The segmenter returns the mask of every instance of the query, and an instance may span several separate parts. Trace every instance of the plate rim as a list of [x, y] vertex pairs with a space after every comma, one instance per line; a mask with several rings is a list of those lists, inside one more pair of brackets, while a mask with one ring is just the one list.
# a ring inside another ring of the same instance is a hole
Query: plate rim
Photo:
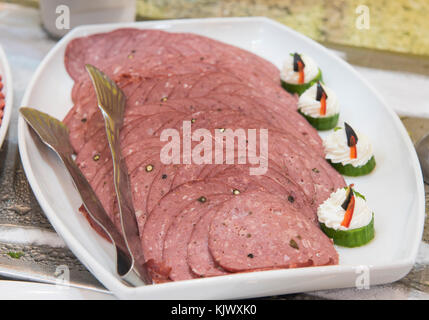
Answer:
[[5, 104], [3, 117], [2, 122], [0, 126], [0, 148], [1, 148], [6, 137], [9, 125], [11, 119], [13, 104], [13, 81], [11, 69], [8, 61], [7, 56], [0, 43], [0, 66], [4, 71], [4, 73], [2, 81], [6, 89], [5, 96]]
[[[91, 270], [97, 268], [97, 275], [106, 287], [123, 297], [132, 296], [150, 289], [146, 286], [137, 288], [130, 288], [123, 284], [113, 275], [102, 267], [100, 263], [93, 259], [90, 254], [86, 254], [85, 248], [75, 241], [73, 234], [57, 219], [53, 209], [43, 195], [33, 173], [30, 160], [26, 148], [25, 131], [27, 127], [23, 118], [19, 114], [18, 127], [18, 138], [19, 150], [23, 167], [36, 198], [45, 212], [53, 226], [64, 239], [75, 255]], [[234, 17], [230, 18], [211, 18], [164, 20], [111, 24], [90, 25], [80, 26], [72, 30], [55, 45], [44, 58], [38, 67], [25, 91], [21, 105], [25, 105], [36, 81], [52, 57], [64, 43], [69, 41], [82, 31], [90, 34], [96, 32], [106, 32], [117, 28], [130, 27], [143, 28], [144, 26], [169, 25], [192, 23], [198, 24], [209, 22], [219, 23], [224, 22], [236, 23], [242, 21], [247, 21], [267, 23], [291, 33], [295, 36], [330, 55], [334, 55], [327, 48], [298, 32], [280, 23], [265, 17]], [[400, 259], [387, 267], [390, 269], [402, 269], [402, 274], [395, 281], [406, 275], [414, 264], [423, 232], [425, 213], [425, 202], [424, 185], [421, 170], [415, 150], [407, 131], [397, 115], [370, 83], [351, 66], [346, 62], [337, 57], [337, 61], [355, 75], [375, 96], [391, 117], [396, 128], [399, 132], [407, 148], [407, 152], [412, 158], [412, 163], [417, 191], [417, 223], [420, 227], [416, 235], [406, 258]], [[287, 271], [287, 279], [295, 273], [305, 274], [316, 268], [321, 272], [329, 274], [339, 272], [351, 271], [352, 266], [343, 265], [329, 266], [282, 270], [274, 270], [257, 272], [264, 275]], [[202, 281], [207, 284], [216, 281], [216, 277], [160, 284], [149, 286], [157, 291], [164, 291], [176, 287], [178, 282], [184, 289], [196, 286]], [[222, 276], [244, 279], [248, 278], [249, 274]], [[386, 268], [386, 264], [370, 266], [374, 270]]]
[[[99, 300], [112, 299], [113, 297], [111, 293], [103, 290], [95, 290], [73, 286], [60, 285], [37, 282], [31, 282], [11, 280], [0, 280], [0, 299], [10, 300], [21, 299], [30, 299], [43, 300], [47, 299], [51, 300], [64, 299], [86, 299]], [[36, 292], [37, 296], [31, 295], [28, 291]], [[8, 293], [3, 293], [5, 289]]]

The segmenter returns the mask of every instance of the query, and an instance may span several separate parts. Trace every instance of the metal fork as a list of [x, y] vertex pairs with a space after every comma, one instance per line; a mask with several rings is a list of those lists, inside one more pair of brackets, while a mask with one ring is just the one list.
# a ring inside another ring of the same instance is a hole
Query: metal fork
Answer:
[[77, 190], [81, 197], [84, 205], [90, 216], [103, 230], [110, 238], [116, 249], [116, 263], [117, 273], [129, 283], [133, 285], [142, 285], [140, 280], [129, 279], [128, 275], [133, 267], [133, 259], [122, 236], [108, 216], [94, 191], [85, 177], [72, 158], [73, 150], [69, 140], [69, 133], [68, 129], [62, 122], [47, 114], [31, 108], [24, 107], [20, 109], [20, 113], [33, 130], [37, 133], [43, 143], [49, 147], [59, 156], [69, 173]]
[[132, 196], [127, 167], [121, 152], [119, 134], [124, 118], [126, 99], [125, 95], [121, 89], [109, 77], [92, 65], [87, 64], [86, 68], [92, 80], [96, 93], [98, 104], [104, 118], [107, 137], [109, 144], [113, 161], [114, 175], [114, 182], [117, 199], [123, 232], [127, 246], [129, 249], [133, 258], [133, 269], [141, 279], [150, 284], [151, 279], [147, 270], [141, 246], [138, 225], [132, 200]]

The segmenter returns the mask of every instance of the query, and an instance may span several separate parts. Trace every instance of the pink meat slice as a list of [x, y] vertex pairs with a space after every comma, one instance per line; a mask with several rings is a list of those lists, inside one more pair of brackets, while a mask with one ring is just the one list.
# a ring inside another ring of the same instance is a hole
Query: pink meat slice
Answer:
[[[258, 95], [256, 90], [247, 87], [245, 92], [242, 90], [240, 97], [230, 93], [216, 91], [213, 93], [211, 91], [218, 86], [218, 82], [222, 83], [222, 86], [227, 88], [228, 81], [236, 81], [227, 78], [225, 74], [219, 73], [213, 73], [209, 74], [196, 74], [188, 75], [187, 79], [182, 77], [175, 76], [164, 80], [157, 78], [156, 83], [144, 81], [144, 89], [150, 87], [150, 90], [142, 90], [143, 86], [134, 84], [124, 88], [126, 95], [130, 97], [127, 104], [127, 110], [131, 108], [135, 110], [148, 103], [153, 104], [162, 102], [161, 100], [167, 97], [170, 100], [189, 98], [210, 98], [212, 94], [218, 99], [222, 99], [231, 108], [242, 111], [246, 115], [260, 116], [269, 123], [279, 128], [286, 127], [290, 127], [299, 134], [303, 135], [316, 148], [320, 149], [321, 141], [315, 130], [307, 123], [305, 119], [294, 110], [290, 110], [279, 105], [278, 102], [265, 99], [255, 100]], [[93, 94], [90, 100], [84, 104], [76, 104], [71, 113], [74, 116], [69, 116], [64, 120], [68, 126], [72, 129], [71, 140], [82, 138], [82, 130], [84, 138], [88, 136], [87, 131], [92, 132], [103, 126], [103, 122], [96, 105], [95, 95]], [[176, 105], [176, 110], [180, 111], [188, 105]], [[158, 112], [159, 107], [152, 110], [148, 108], [143, 109], [153, 113]], [[296, 105], [296, 100], [290, 99], [289, 104]], [[78, 140], [75, 144], [77, 149], [82, 143]], [[243, 83], [239, 85], [246, 87]], [[117, 83], [122, 87], [121, 82]], [[138, 95], [134, 94], [138, 90]], [[271, 112], [266, 112], [268, 108]], [[182, 86], [188, 86], [186, 89]]]
[[[249, 183], [253, 183], [257, 185], [262, 189], [269, 193], [274, 194], [286, 201], [297, 211], [314, 223], [317, 223], [316, 208], [298, 185], [287, 177], [274, 169], [274, 165], [269, 166], [266, 174], [262, 175], [251, 175], [249, 172], [249, 165], [228, 165], [225, 170], [218, 172], [214, 175], [209, 175], [207, 178], [221, 182], [228, 182], [233, 185], [237, 178], [241, 181], [245, 180]], [[241, 190], [237, 190], [241, 193]]]
[[[187, 257], [189, 266], [193, 273], [201, 277], [207, 277], [228, 274], [228, 272], [214, 262], [208, 248], [208, 231], [214, 210], [207, 210], [206, 212], [194, 226], [188, 245]], [[273, 165], [269, 165], [269, 171], [266, 175], [256, 176], [250, 176], [251, 179], [258, 183], [265, 192], [276, 195], [281, 198], [301, 214], [309, 219], [312, 223], [317, 224], [317, 219], [315, 210], [311, 210], [309, 205], [305, 203], [304, 197], [301, 190], [290, 181], [282, 184], [281, 181], [288, 178], [275, 179], [274, 175]], [[222, 171], [221, 166], [217, 166], [217, 170], [208, 170], [205, 172], [210, 174], [204, 177], [214, 180], [225, 181], [229, 178], [248, 176], [247, 166], [224, 166]], [[235, 174], [231, 171], [236, 171]]]
[[[169, 191], [169, 185], [165, 184], [159, 177], [161, 173], [159, 171], [153, 171], [150, 176], [155, 174], [159, 178], [150, 182], [144, 182], [145, 189], [144, 192], [140, 192], [136, 197], [137, 201], [136, 207], [140, 208], [144, 211], [150, 211], [160, 198]], [[279, 175], [276, 176], [277, 180], [282, 179], [290, 182], [289, 190], [292, 185], [296, 188], [295, 184], [300, 184], [300, 179], [304, 179], [308, 185], [312, 187], [314, 183], [311, 176], [305, 177], [304, 173], [316, 174], [313, 170], [314, 164], [310, 163], [307, 168], [300, 167], [301, 162], [297, 160], [299, 155], [295, 155], [295, 158], [290, 159], [290, 163], [286, 164], [283, 176]], [[175, 177], [174, 185], [177, 186], [179, 184], [194, 180], [201, 169], [196, 165], [183, 166]], [[281, 161], [287, 161], [294, 151], [289, 149], [295, 142], [287, 140], [282, 151], [289, 150], [285, 155], [281, 154], [281, 157], [275, 157], [276, 161], [284, 165]], [[330, 192], [321, 193], [319, 190], [315, 193], [315, 191], [310, 189], [306, 195], [318, 195], [317, 203], [326, 199]], [[132, 132], [136, 138], [133, 141], [137, 143], [143, 139], [144, 134], [140, 134], [141, 130], [135, 128]], [[213, 123], [207, 123], [207, 125], [214, 125], [220, 128], [224, 123], [217, 125], [216, 116], [207, 116], [206, 119]], [[322, 180], [322, 185], [327, 190], [332, 189], [332, 185], [327, 183], [331, 183], [329, 179]], [[140, 178], [135, 180], [135, 187], [138, 188], [138, 184], [143, 183]], [[201, 117], [194, 124], [205, 124]], [[153, 181], [158, 182], [158, 186], [154, 187], [150, 184]], [[240, 123], [239, 127], [246, 127], [245, 123]], [[129, 140], [125, 139], [124, 146], [128, 145]], [[157, 164], [156, 169], [157, 170], [160, 163], [155, 159]], [[323, 168], [317, 174], [323, 174]], [[295, 183], [289, 181], [290, 176]], [[301, 199], [301, 196], [297, 195], [297, 200]], [[225, 117], [228, 119], [234, 119], [234, 117]], [[145, 176], [143, 171], [139, 176]], [[155, 196], [148, 197], [148, 193]], [[225, 118], [222, 114], [221, 121]], [[276, 155], [272, 151], [271, 156]], [[151, 190], [153, 188], [153, 192], [146, 190], [147, 189]], [[273, 163], [268, 166], [272, 167]], [[142, 121], [138, 121], [140, 125]], [[271, 146], [271, 150], [275, 149]], [[288, 177], [284, 177], [287, 173]], [[271, 139], [274, 137], [271, 134]], [[304, 211], [307, 212], [307, 207]], [[261, 180], [263, 177], [259, 177]]]
[[[317, 206], [329, 197], [330, 193], [339, 188], [345, 186], [345, 182], [342, 176], [326, 162], [326, 160], [302, 140], [297, 137], [292, 133], [285, 130], [282, 131], [269, 127], [269, 154], [270, 158], [277, 159], [276, 162], [283, 165], [285, 172], [293, 180], [303, 187], [307, 194], [312, 194], [316, 195], [315, 204]], [[252, 119], [249, 117], [244, 117], [224, 116], [231, 113], [225, 113], [218, 118], [214, 115], [202, 117], [196, 117], [195, 125], [203, 127], [211, 127], [207, 122], [216, 123], [218, 128], [229, 128], [233, 130], [240, 128], [263, 128], [264, 124]], [[317, 189], [314, 192], [312, 185]]]
[[[149, 147], [154, 143], [157, 145], [161, 146], [162, 144], [157, 133], [157, 129], [161, 128], [177, 118], [173, 112], [167, 112], [154, 115], [150, 117], [142, 117], [134, 124], [138, 125], [139, 130], [133, 130], [134, 125], [130, 126], [126, 125], [121, 129], [121, 145], [124, 156], [130, 155], [134, 151], [141, 148], [141, 144], [137, 144], [135, 143], [145, 141]], [[104, 127], [102, 127], [84, 144], [80, 146], [80, 150], [77, 155], [76, 162], [84, 172], [88, 180], [92, 180], [96, 173], [104, 166], [111, 163], [111, 157]], [[156, 137], [155, 141], [148, 141], [148, 139], [153, 139]]]
[[[217, 68], [223, 70], [234, 73], [234, 70], [238, 70], [234, 76], [234, 78], [245, 80], [246, 83], [251, 83], [256, 90], [260, 91], [266, 88], [274, 88], [279, 92], [276, 94], [266, 94], [262, 95], [279, 101], [276, 103], [286, 108], [291, 105], [291, 96], [284, 92], [278, 84], [278, 70], [274, 67], [262, 59], [254, 55], [234, 47], [228, 46], [206, 38], [193, 35], [184, 35], [170, 34], [166, 37], [159, 37], [159, 31], [155, 32], [157, 36], [154, 38], [149, 35], [149, 30], [141, 31], [141, 37], [138, 30], [128, 30], [123, 32], [117, 31], [104, 35], [108, 40], [110, 37], [114, 40], [121, 37], [121, 41], [109, 42], [113, 55], [106, 54], [105, 52], [99, 54], [96, 48], [92, 48], [93, 45], [102, 46], [103, 40], [99, 35], [91, 37], [78, 39], [74, 40], [70, 45], [71, 54], [66, 53], [66, 65], [69, 60], [76, 62], [78, 56], [81, 61], [81, 73], [85, 74], [83, 68], [84, 63], [94, 63], [101, 61], [107, 66], [112, 68], [116, 64], [112, 62], [108, 63], [110, 57], [113, 59], [119, 59], [115, 67], [116, 73], [110, 74], [108, 69], [102, 68], [104, 71], [113, 76], [117, 74], [121, 76], [125, 73], [135, 74], [144, 73], [143, 70], [149, 70], [155, 65], [145, 62], [137, 65], [142, 66], [146, 69], [140, 69], [134, 70], [135, 68], [118, 71], [117, 68], [124, 65], [136, 66], [136, 61], [140, 61], [139, 59], [152, 55], [158, 58], [167, 55], [170, 60], [174, 61], [174, 51], [177, 55], [177, 47], [182, 47], [187, 59], [196, 59], [199, 55], [200, 63], [218, 63]], [[164, 42], [176, 49], [172, 50], [169, 54], [152, 49], [146, 49], [148, 45], [153, 46], [156, 44], [164, 43], [159, 39], [168, 40]], [[177, 39], [185, 38], [192, 43], [200, 43], [199, 47], [195, 45], [192, 51], [189, 46], [185, 48], [177, 45]], [[256, 74], [258, 77], [268, 71], [274, 80], [272, 84], [262, 80], [252, 81]], [[128, 49], [128, 45], [136, 45], [136, 41], [142, 41], [137, 44], [143, 47], [143, 50], [130, 50], [135, 52], [130, 56]], [[85, 51], [91, 53], [84, 56], [77, 54], [77, 49], [83, 46], [90, 46], [91, 50]], [[213, 55], [213, 58], [202, 56], [201, 50], [211, 50], [207, 52]], [[185, 71], [192, 68], [186, 65], [186, 69], [182, 67], [183, 61], [179, 59], [179, 64], [176, 64]], [[86, 118], [79, 115], [77, 121]], [[252, 68], [248, 67], [250, 62], [254, 62]], [[173, 74], [177, 74], [177, 69], [171, 70]], [[116, 43], [120, 44], [122, 52], [120, 51]], [[90, 113], [87, 107], [85, 107], [85, 113]], [[157, 66], [162, 66], [162, 62], [158, 62]], [[124, 38], [132, 39], [124, 42]], [[279, 95], [283, 95], [283, 99], [279, 99]], [[306, 122], [301, 120], [304, 127]], [[209, 70], [201, 68], [195, 70]], [[90, 88], [90, 83], [85, 86]], [[228, 59], [222, 59], [222, 57], [228, 57]], [[191, 56], [189, 51], [194, 52]], [[219, 45], [223, 49], [218, 49]], [[163, 70], [157, 72], [161, 74]], [[156, 96], [157, 100], [161, 97]], [[70, 57], [76, 57], [71, 60]]]
[[188, 243], [190, 240], [193, 229], [200, 219], [207, 211], [233, 196], [230, 194], [220, 195], [216, 194], [214, 195], [207, 195], [207, 199], [204, 203], [198, 202], [193, 202], [178, 214], [168, 229], [164, 242], [163, 253], [163, 263], [166, 265], [171, 267], [171, 271], [169, 277], [172, 280], [185, 280], [195, 278], [196, 276], [189, 267], [187, 259]]
[[[180, 56], [169, 54], [163, 51], [157, 50], [150, 55], [151, 51], [146, 48], [142, 52], [140, 49], [138, 55], [134, 58], [130, 60], [128, 51], [124, 48], [126, 55], [125, 61], [121, 55], [116, 55], [112, 58], [117, 60], [111, 61], [97, 58], [97, 61], [88, 61], [101, 69], [117, 82], [132, 83], [135, 78], [142, 80], [142, 74], [147, 78], [153, 77], [157, 78], [161, 76], [187, 74], [194, 73], [199, 74], [204, 72], [215, 71], [218, 69], [225, 70], [221, 67], [201, 61], [201, 55], [193, 56], [189, 56], [185, 58]], [[85, 72], [78, 82], [74, 87], [72, 97], [74, 102], [79, 102], [83, 105], [92, 98], [91, 91], [91, 84]], [[263, 86], [260, 80], [252, 85], [261, 90], [266, 90], [277, 91], [283, 94], [284, 102], [288, 101], [290, 96], [278, 86], [278, 77], [274, 82], [266, 80]], [[246, 82], [252, 82], [252, 78], [250, 73], [240, 72], [236, 78]], [[237, 63], [234, 68], [225, 69], [228, 73], [238, 69]], [[68, 54], [66, 51], [66, 65], [68, 65]], [[72, 41], [68, 47], [76, 47]], [[247, 71], [249, 67], [245, 66], [242, 70]], [[274, 74], [279, 74], [276, 69]], [[276, 96], [272, 92], [270, 96]], [[73, 41], [78, 41], [83, 42], [79, 39]], [[123, 67], [128, 65], [130, 68]], [[139, 68], [135, 69], [136, 64]], [[82, 61], [82, 70], [84, 65]], [[94, 57], [87, 57], [90, 59]], [[84, 60], [88, 58], [81, 58]]]
[[[218, 127], [228, 127], [230, 122], [237, 123], [237, 118], [234, 113], [227, 113], [223, 112], [218, 114], [208, 111], [209, 113], [204, 117], [204, 113], [190, 115], [182, 120], [197, 119], [197, 121], [193, 126], [197, 128], [200, 127], [208, 127], [214, 125]], [[133, 124], [128, 122], [122, 131], [122, 136], [127, 137], [122, 140], [122, 144], [126, 147], [129, 142], [127, 136], [128, 133], [132, 133], [135, 141], [142, 142], [145, 136], [156, 133], [151, 129], [155, 126], [156, 118], [154, 114], [152, 117], [145, 117], [145, 121], [147, 118], [147, 127], [146, 122], [139, 118], [135, 120], [140, 127], [135, 127], [130, 124]], [[108, 154], [107, 142], [104, 136], [104, 130], [102, 127], [98, 132], [98, 136], [94, 140], [93, 147], [90, 143], [89, 151], [93, 154], [95, 149], [100, 147], [100, 140], [104, 139], [105, 143], [104, 149]], [[180, 121], [170, 113], [166, 117], [161, 113], [156, 115], [162, 122], [169, 117], [180, 124]], [[87, 159], [86, 153], [83, 153], [83, 156], [79, 156], [78, 161], [79, 163], [79, 158]], [[241, 122], [245, 121], [248, 122], [250, 118], [246, 116]], [[102, 160], [95, 163], [104, 163], [105, 157], [101, 157]], [[142, 125], [144, 125], [151, 130], [141, 129]], [[246, 127], [244, 123], [240, 123], [240, 127]], [[175, 123], [170, 122], [170, 127], [175, 125]], [[217, 125], [218, 121], [222, 121], [223, 122]], [[259, 126], [265, 126], [262, 122]], [[258, 128], [257, 124], [255, 124], [254, 128]], [[93, 164], [94, 164], [94, 161], [88, 161]], [[225, 122], [229, 119], [229, 123]], [[157, 133], [161, 133], [159, 129]], [[164, 127], [167, 125], [163, 123]], [[154, 107], [155, 110], [156, 105]], [[87, 145], [86, 149], [88, 149]]]
[[338, 254], [335, 250], [330, 239], [317, 227], [296, 211], [287, 203], [270, 194], [262, 192], [250, 192], [232, 198], [214, 212], [209, 231], [209, 249], [215, 262], [225, 269], [231, 272], [237, 272], [266, 269], [281, 268], [290, 268], [338, 264]]
[[209, 250], [208, 244], [209, 236], [209, 228], [213, 217], [211, 213], [219, 211], [219, 208], [214, 208], [205, 212], [196, 223], [191, 233], [187, 248], [187, 262], [191, 272], [199, 277], [208, 277], [224, 275], [230, 273], [215, 263]]
[[[93, 181], [91, 185], [109, 216], [110, 216], [117, 226], [120, 226], [120, 223], [118, 214], [119, 210], [118, 209], [115, 188], [113, 182], [113, 169], [110, 172], [103, 176], [102, 175], [98, 181]], [[157, 158], [159, 154], [159, 149], [145, 149], [144, 152], [137, 153], [136, 156], [140, 157], [143, 164], [132, 171], [130, 171], [130, 176], [131, 186], [135, 187], [134, 180], [134, 176], [138, 174], [135, 172], [144, 173], [144, 181], [139, 181], [137, 189], [132, 190], [133, 200], [134, 203], [138, 203], [136, 199], [139, 196], [147, 195], [151, 183], [155, 176], [156, 173], [146, 172], [146, 163], [153, 163], [153, 159]], [[145, 204], [140, 206], [135, 206], [136, 214], [141, 215], [146, 214], [146, 208]]]
[[[171, 280], [182, 280], [194, 277], [194, 273], [200, 276], [210, 276], [224, 274], [226, 272], [214, 264], [208, 252], [208, 237], [207, 232], [202, 234], [201, 229], [207, 229], [207, 222], [209, 217], [205, 215], [203, 220], [202, 216], [211, 206], [203, 208], [192, 203], [178, 214], [169, 228], [164, 243], [164, 264], [170, 266], [172, 269], [170, 276]], [[226, 166], [224, 170], [220, 172], [216, 171], [215, 178], [211, 178], [210, 181], [218, 181], [219, 184], [226, 183], [231, 186], [248, 185], [254, 182], [259, 185], [258, 189], [267, 191], [281, 196], [286, 195], [285, 199], [290, 202], [291, 200], [290, 196], [293, 194], [293, 207], [298, 203], [299, 196], [293, 193], [288, 190], [282, 189], [279, 184], [267, 177], [271, 174], [263, 176], [248, 176], [248, 167], [233, 166]], [[314, 211], [309, 211], [308, 218], [314, 221]], [[220, 195], [215, 198], [225, 199], [231, 197], [231, 195]], [[185, 258], [186, 255], [191, 270], [189, 268]], [[211, 196], [207, 198], [213, 200], [215, 196]], [[301, 207], [303, 213], [307, 207]], [[235, 188], [235, 191], [242, 192], [241, 190]], [[191, 230], [194, 238], [190, 239], [191, 234]], [[212, 166], [208, 165], [211, 168], [220, 166]], [[270, 166], [270, 172], [274, 166]], [[187, 253], [187, 248], [191, 248]], [[211, 205], [217, 205], [217, 203]]]
[[[303, 141], [295, 136], [290, 131], [283, 132], [269, 127], [269, 158], [282, 166], [285, 174], [302, 187], [308, 196], [316, 196], [314, 202], [317, 206], [327, 198], [334, 189], [345, 186], [345, 182], [341, 175], [334, 170], [317, 152], [311, 148]], [[228, 111], [218, 113], [217, 111], [196, 112], [191, 116], [195, 121], [193, 125], [193, 131], [199, 128], [212, 129], [212, 136], [214, 136], [214, 129], [219, 128], [229, 129], [233, 130], [242, 129], [266, 128], [266, 124], [253, 119], [249, 117], [241, 117], [236, 112]], [[256, 149], [259, 150], [259, 141]], [[180, 126], [177, 130], [182, 130]]]
[[167, 51], [178, 56], [190, 57], [197, 56], [208, 63], [215, 63], [219, 60], [239, 64], [245, 66], [250, 65], [261, 74], [266, 76], [276, 82], [279, 82], [279, 72], [277, 68], [267, 61], [251, 53], [215, 40], [193, 34], [179, 33], [170, 33], [157, 30], [119, 29], [108, 33], [103, 33], [72, 40], [66, 49], [65, 60], [67, 70], [75, 81], [85, 76], [84, 64], [89, 63], [94, 65], [107, 61], [106, 66], [130, 66], [132, 70], [136, 65], [132, 62], [148, 55], [165, 55]]
[[87, 75], [84, 67], [86, 63], [95, 65], [98, 63], [109, 60], [109, 58], [114, 57], [118, 60], [118, 64], [125, 63], [129, 60], [129, 55], [133, 54], [132, 50], [138, 50], [139, 54], [147, 54], [152, 51], [155, 53], [160, 49], [155, 44], [162, 43], [167, 35], [165, 32], [154, 30], [142, 30], [127, 28], [123, 28], [111, 32], [107, 34], [101, 33], [72, 40], [68, 45], [65, 54], [65, 63], [67, 71], [75, 81]]
[[[133, 186], [137, 191], [134, 196], [136, 210], [141, 213], [150, 212], [159, 199], [170, 190], [171, 185], [164, 183], [160, 177], [162, 173], [158, 170], [163, 164], [159, 162], [158, 154], [154, 151], [154, 157], [150, 164], [155, 168], [149, 175], [143, 170], [144, 166], [140, 168], [142, 170], [136, 174], [131, 173], [131, 179], [133, 182]], [[303, 205], [303, 200], [302, 193], [296, 185], [303, 176], [304, 169], [300, 168], [294, 169], [295, 174], [290, 170], [300, 162], [293, 158], [289, 166], [286, 166], [285, 174], [276, 176], [277, 181], [283, 180], [283, 185], [290, 184], [287, 188], [288, 192], [282, 192], [289, 195], [291, 186], [293, 191], [293, 198], [297, 200], [295, 204], [301, 206], [303, 212], [310, 212], [309, 208]], [[198, 174], [201, 170], [197, 165], [190, 165], [188, 166], [183, 166], [184, 170], [179, 170], [177, 175], [174, 178], [176, 179], [175, 185], [191, 181], [197, 178]], [[137, 127], [129, 131], [135, 137], [131, 140], [130, 136], [125, 135], [123, 146], [127, 147], [130, 142], [138, 143], [144, 141], [143, 137], [148, 135], [139, 133], [143, 131]], [[106, 191], [103, 194], [103, 199], [108, 199], [109, 195], [114, 194], [114, 189], [111, 182], [109, 185], [104, 184], [102, 188]], [[220, 127], [217, 123], [214, 116], [207, 116], [206, 119], [210, 120], [214, 126]], [[320, 195], [318, 201], [324, 201], [331, 192]], [[115, 211], [113, 200], [107, 206], [109, 210]], [[278, 161], [285, 159], [293, 153], [292, 149], [285, 157], [275, 158]], [[293, 142], [288, 140], [284, 150], [288, 150]], [[289, 177], [285, 177], [286, 174], [291, 175], [295, 183], [290, 181]], [[325, 189], [332, 189], [332, 185], [325, 185]], [[205, 123], [199, 118], [198, 118], [197, 124]], [[308, 180], [309, 185], [313, 185], [313, 180]], [[309, 168], [314, 168], [311, 166], [307, 168], [309, 172], [314, 172]], [[244, 123], [240, 123], [240, 127], [246, 127]], [[328, 180], [322, 180], [322, 182], [330, 182], [329, 178]], [[138, 120], [139, 125], [145, 122]], [[111, 174], [107, 176], [112, 180]], [[310, 190], [310, 195], [315, 192]], [[226, 117], [230, 120], [234, 117]], [[265, 177], [257, 177], [262, 180]], [[311, 210], [313, 216], [315, 211]], [[271, 155], [276, 154], [271, 151]], [[322, 173], [324, 169], [319, 169]], [[320, 194], [319, 190], [316, 195]], [[156, 182], [156, 186], [152, 185]]]
[[149, 214], [142, 230], [140, 230], [144, 255], [147, 260], [152, 260], [158, 263], [162, 263], [162, 256], [163, 246], [166, 234], [169, 228], [177, 215], [188, 206], [191, 202], [204, 202], [208, 194], [231, 194], [235, 188], [245, 191], [255, 186], [249, 185], [227, 185], [218, 181], [213, 182], [209, 181], [193, 181], [182, 185], [172, 190], [164, 196]]
[[[224, 275], [229, 273], [214, 261], [208, 247], [209, 235], [209, 227], [215, 212], [221, 209], [217, 208], [216, 210], [207, 210], [194, 227], [188, 245], [187, 258], [189, 266], [192, 272], [200, 277], [206, 277]], [[289, 195], [292, 193], [281, 189], [279, 184], [274, 184], [268, 180], [267, 175], [263, 176], [253, 176], [264, 187], [264, 191], [283, 199], [284, 202], [289, 202], [288, 205], [292, 207], [301, 214], [306, 211], [303, 209], [295, 206], [300, 198], [292, 192], [294, 201], [290, 203]], [[207, 178], [215, 177], [221, 181], [225, 181], [224, 175], [231, 177], [235, 176], [227, 172], [227, 171], [244, 169], [237, 166], [232, 167], [228, 166], [223, 167], [217, 166], [217, 170], [207, 170], [202, 175]], [[304, 214], [313, 224], [317, 225], [315, 211], [310, 210], [308, 214]], [[238, 176], [242, 176], [247, 173], [243, 170]], [[272, 173], [273, 166], [270, 164], [270, 172]], [[272, 176], [269, 172], [268, 176]]]

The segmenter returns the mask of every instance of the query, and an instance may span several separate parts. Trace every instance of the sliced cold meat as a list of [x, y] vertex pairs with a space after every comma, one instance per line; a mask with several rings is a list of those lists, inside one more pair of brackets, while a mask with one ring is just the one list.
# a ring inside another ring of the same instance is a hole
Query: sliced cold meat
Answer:
[[264, 192], [256, 192], [240, 195], [233, 198], [217, 209], [210, 224], [209, 235], [209, 249], [215, 262], [225, 269], [231, 272], [237, 272], [263, 269], [284, 268], [291, 268], [328, 265], [338, 263], [338, 255], [333, 246], [332, 241], [316, 226], [310, 222], [286, 202]]

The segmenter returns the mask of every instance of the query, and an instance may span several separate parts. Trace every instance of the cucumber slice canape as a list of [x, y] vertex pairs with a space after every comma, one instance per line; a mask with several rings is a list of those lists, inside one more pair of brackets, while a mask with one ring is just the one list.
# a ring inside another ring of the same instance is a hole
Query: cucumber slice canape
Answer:
[[320, 224], [322, 230], [328, 237], [333, 239], [334, 244], [345, 247], [357, 247], [362, 246], [368, 243], [373, 239], [375, 235], [374, 226], [374, 214], [371, 220], [371, 222], [367, 225], [360, 228], [347, 230], [336, 230], [332, 228], [327, 227], [325, 224], [321, 223]]
[[288, 83], [282, 80], [281, 81], [282, 86], [284, 89], [290, 93], [298, 93], [296, 94], [300, 95], [303, 93], [314, 84], [320, 80], [323, 84], [322, 77], [322, 73], [320, 69], [319, 68], [319, 72], [317, 76], [312, 80], [306, 83], [300, 84], [294, 84]]
[[[334, 244], [345, 247], [358, 247], [366, 244], [372, 240], [375, 236], [374, 225], [374, 213], [367, 207], [365, 197], [361, 194], [353, 189], [353, 183], [343, 190], [339, 189], [331, 194], [331, 196], [324, 203], [319, 206], [318, 211], [319, 224], [322, 230], [329, 238], [333, 239]], [[331, 222], [329, 228], [325, 223], [327, 218], [332, 219], [333, 211], [341, 220], [341, 224], [337, 226]], [[332, 211], [332, 205], [340, 207], [344, 210], [344, 214], [336, 210]], [[356, 223], [354, 223], [356, 214], [360, 215]], [[342, 197], [345, 191], [345, 198]], [[361, 221], [367, 221], [367, 225], [366, 223]]]
[[372, 147], [370, 141], [365, 135], [361, 134], [358, 136], [351, 126], [344, 122], [344, 129], [340, 127], [334, 128], [334, 131], [324, 139], [325, 152], [327, 161], [341, 174], [354, 177], [366, 175], [372, 172], [376, 166], [375, 158], [372, 151]]

